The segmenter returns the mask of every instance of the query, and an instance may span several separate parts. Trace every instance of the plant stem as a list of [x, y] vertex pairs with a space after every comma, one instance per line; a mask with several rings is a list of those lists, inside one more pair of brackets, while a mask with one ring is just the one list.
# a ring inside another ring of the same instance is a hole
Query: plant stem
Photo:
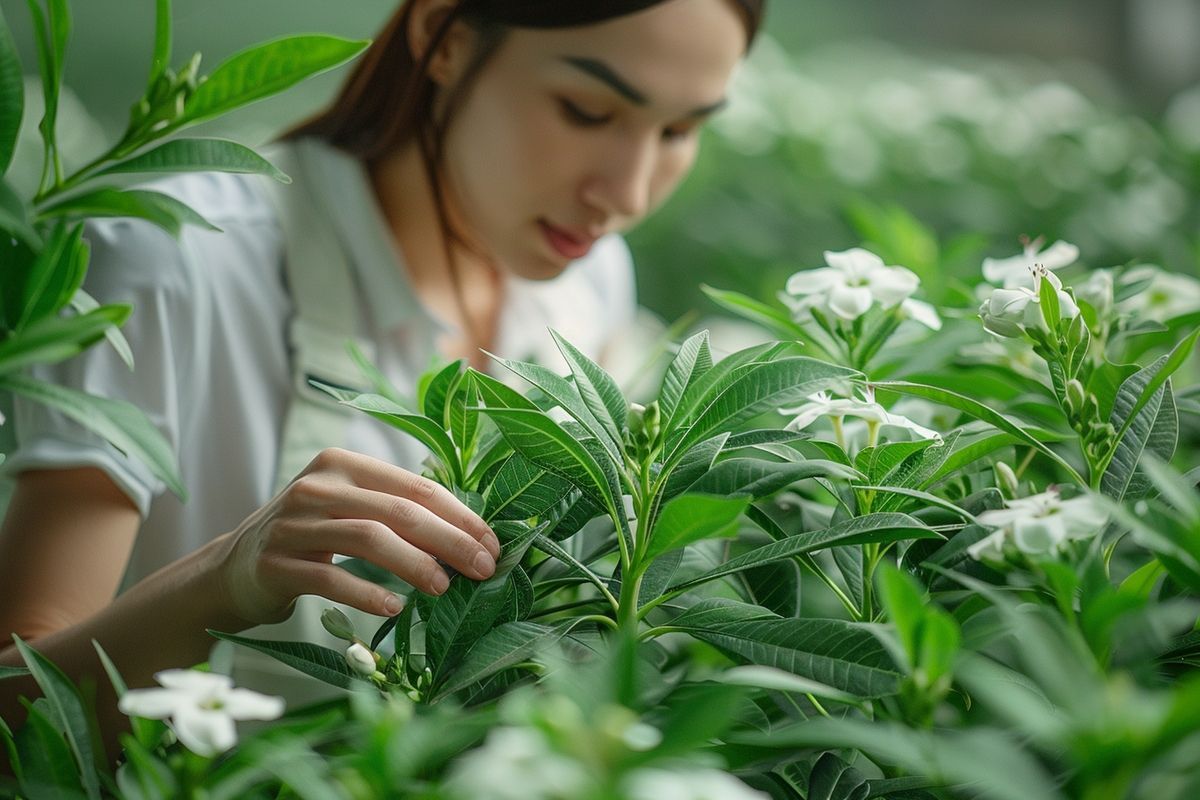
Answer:
[[590, 621], [600, 623], [609, 627], [614, 631], [619, 630], [618, 623], [609, 617], [604, 615], [586, 615], [577, 619], [580, 622]]

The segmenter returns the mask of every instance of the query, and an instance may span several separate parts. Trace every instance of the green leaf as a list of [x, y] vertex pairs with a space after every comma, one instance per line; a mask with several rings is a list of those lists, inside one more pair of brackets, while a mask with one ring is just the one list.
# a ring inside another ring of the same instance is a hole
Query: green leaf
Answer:
[[15, 150], [24, 108], [23, 69], [5, 17], [0, 10], [0, 177], [6, 173], [11, 162]]
[[865, 776], [840, 758], [830, 752], [824, 752], [814, 763], [809, 776], [809, 790], [806, 800], [867, 800], [869, 792]]
[[0, 680], [11, 678], [24, 676], [30, 674], [28, 668], [15, 666], [0, 665]]
[[908, 515], [893, 513], [878, 513], [849, 519], [822, 530], [800, 533], [755, 549], [727, 561], [716, 568], [671, 587], [669, 591], [674, 594], [701, 584], [744, 570], [837, 546], [877, 543], [885, 544], [900, 541], [938, 538], [939, 534]]
[[[106, 328], [104, 334], [106, 339], [131, 371], [135, 368], [134, 358], [131, 347], [119, 328], [114, 325]], [[90, 313], [101, 307], [95, 299], [81, 288], [77, 288], [70, 300], [71, 307], [77, 314], [82, 315]]]
[[1081, 486], [1087, 483], [1068, 462], [1045, 444], [1030, 434], [1021, 426], [987, 406], [971, 398], [933, 386], [902, 381], [884, 381], [876, 384], [876, 390], [888, 390], [920, 397], [957, 409], [976, 419], [981, 420], [1007, 433], [1038, 450], [1060, 466]]
[[1019, 443], [1019, 439], [1007, 433], [996, 433], [978, 438], [952, 452], [949, 456], [925, 483], [926, 486], [934, 485], [946, 478], [951, 476], [966, 467], [979, 464], [985, 456], [997, 450], [1007, 446]]
[[[727, 432], [695, 444], [665, 476], [665, 483], [659, 495], [660, 501], [668, 500], [684, 491], [708, 472], [730, 436]], [[660, 474], [660, 482], [664, 479]]]
[[655, 524], [645, 551], [643, 563], [648, 563], [661, 554], [709, 538], [734, 536], [737, 532], [737, 523], [749, 503], [749, 498], [725, 498], [702, 494], [689, 494], [673, 498], [664, 505]]
[[44, 249], [39, 253], [26, 278], [22, 312], [14, 327], [16, 331], [22, 330], [31, 322], [59, 311], [66, 305], [82, 283], [86, 271], [89, 249], [82, 239], [82, 225], [68, 226], [60, 221], [53, 229]]
[[603, 580], [562, 546], [547, 537], [539, 535], [534, 541], [533, 546], [551, 556], [566, 565], [572, 573], [583, 578], [598, 588], [602, 594], [606, 593], [607, 588]]
[[21, 375], [0, 376], [0, 388], [28, 397], [60, 412], [101, 436], [126, 455], [140, 460], [182, 500], [186, 500], [187, 494], [179, 475], [174, 452], [170, 444], [141, 410], [129, 403], [88, 394]]
[[987, 800], [1063, 800], [1054, 780], [1029, 751], [1028, 744], [1016, 742], [1007, 734], [993, 728], [940, 731], [918, 730], [896, 722], [843, 719], [815, 719], [785, 727], [777, 727], [766, 733], [737, 733], [726, 737], [726, 742], [789, 751], [801, 748], [843, 748], [861, 751], [875, 762], [891, 765], [928, 778], [940, 785], [965, 784]]
[[1137, 382], [1141, 388], [1132, 407], [1126, 414], [1116, 438], [1120, 440], [1140, 410], [1147, 404], [1158, 389], [1164, 385], [1171, 375], [1183, 365], [1200, 335], [1200, 328], [1197, 328], [1174, 347], [1170, 352], [1122, 383], [1122, 389], [1139, 375], [1144, 377]]
[[[671, 463], [693, 444], [765, 412], [803, 400], [815, 392], [843, 384], [859, 373], [852, 370], [818, 360], [804, 357], [788, 357], [746, 364], [734, 369], [691, 404], [697, 411], [690, 425], [678, 428], [666, 444], [667, 462]], [[715, 367], [708, 375], [717, 372]]]
[[680, 630], [706, 642], [740, 661], [782, 669], [866, 699], [887, 696], [895, 691], [901, 676], [887, 652], [868, 626], [830, 619], [791, 619], [779, 617], [758, 607], [718, 598], [702, 601], [669, 622], [671, 630]]
[[578, 620], [568, 620], [551, 627], [526, 621], [509, 622], [499, 626], [485, 634], [474, 644], [458, 666], [432, 697], [435, 702], [463, 689], [476, 684], [504, 670], [529, 660], [559, 640], [578, 624]]
[[221, 231], [187, 205], [169, 195], [153, 191], [137, 189], [124, 190], [108, 187], [103, 187], [61, 201], [39, 210], [39, 219], [62, 217], [73, 219], [99, 217], [128, 217], [142, 219], [155, 225], [174, 237], [178, 237], [184, 225], [191, 225], [213, 231]]
[[1039, 283], [1039, 304], [1042, 317], [1046, 325], [1051, 337], [1056, 337], [1061, 319], [1061, 310], [1057, 291], [1054, 286], [1049, 280], [1041, 279]]
[[915, 669], [920, 663], [920, 628], [925, 616], [925, 599], [924, 594], [912, 578], [884, 561], [880, 566], [879, 571], [880, 597], [887, 612], [888, 618], [895, 627], [910, 670]]
[[718, 305], [747, 320], [756, 323], [781, 339], [790, 340], [801, 340], [806, 334], [803, 328], [794, 321], [786, 310], [771, 306], [737, 292], [718, 289], [702, 284], [700, 288], [706, 295]]
[[812, 695], [820, 698], [848, 704], [858, 704], [858, 698], [854, 695], [797, 675], [771, 667], [749, 665], [730, 668], [716, 675], [713, 679], [722, 683], [751, 687], [767, 690]]
[[424, 617], [426, 621], [426, 653], [434, 673], [434, 685], [437, 686], [453, 672], [471, 646], [490, 629], [503, 610], [512, 572], [516, 569], [536, 536], [540, 535], [543, 526], [531, 529], [524, 529], [506, 541], [501, 556], [497, 561], [495, 573], [484, 581], [475, 581], [460, 575], [455, 577], [444, 595], [428, 598], [428, 610]]
[[450, 394], [459, 381], [463, 366], [463, 360], [458, 360], [443, 367], [435, 372], [423, 374], [418, 382], [417, 405], [426, 416], [448, 430], [447, 405]]
[[757, 500], [770, 496], [801, 480], [816, 477], [822, 477], [830, 479], [853, 480], [862, 477], [858, 471], [832, 461], [810, 459], [794, 462], [777, 463], [751, 458], [735, 458], [722, 461], [710, 469], [688, 488], [688, 492], [715, 495], [745, 496]]
[[21, 768], [20, 784], [22, 792], [19, 796], [52, 800], [73, 800], [86, 797], [100, 798], [97, 783], [96, 792], [85, 794], [79, 790], [80, 781], [78, 769], [73, 759], [71, 750], [58, 729], [48, 716], [43, 703], [28, 704], [28, 721], [15, 735], [15, 748]]
[[1178, 436], [1178, 416], [1170, 381], [1160, 387], [1149, 400], [1136, 414], [1136, 418], [1127, 426], [1123, 417], [1131, 410], [1135, 395], [1143, 384], [1137, 380], [1145, 371], [1133, 375], [1122, 387], [1116, 397], [1110, 422], [1114, 428], [1125, 429], [1101, 478], [1100, 488], [1103, 493], [1119, 501], [1127, 496], [1136, 496], [1144, 493], [1148, 481], [1140, 474], [1139, 465], [1144, 454], [1149, 453], [1168, 461], [1174, 453]]
[[492, 481], [484, 491], [485, 505], [483, 516], [485, 520], [523, 520], [540, 516], [554, 507], [576, 489], [571, 482], [532, 463], [519, 454], [514, 454], [505, 461]]
[[409, 434], [430, 450], [434, 457], [438, 459], [452, 475], [456, 484], [462, 484], [462, 469], [453, 443], [439, 424], [422, 415], [410, 413], [396, 403], [381, 395], [357, 392], [313, 381], [313, 385], [329, 394], [344, 405], [365, 412], [395, 428]]
[[[96, 768], [98, 751], [94, 748], [88, 721], [88, 716], [79, 693], [64, 673], [54, 664], [14, 634], [13, 639], [29, 670], [43, 692], [50, 718], [56, 728], [64, 733], [75, 760], [83, 787], [89, 798], [100, 798], [99, 780]], [[26, 763], [24, 753], [21, 762]]]
[[176, 173], [190, 171], [219, 171], [223, 172], [266, 175], [282, 183], [290, 183], [291, 179], [265, 159], [249, 148], [233, 141], [215, 138], [182, 138], [169, 141], [135, 156], [107, 167], [95, 173], [92, 177], [114, 174], [143, 173]]
[[666, 371], [660, 389], [658, 399], [662, 420], [663, 429], [668, 434], [673, 431], [672, 421], [678, 404], [688, 387], [712, 367], [712, 361], [709, 345], [709, 335], [707, 331], [702, 331], [688, 339], [680, 345], [679, 350]]
[[554, 330], [550, 331], [560, 352], [570, 367], [576, 386], [584, 404], [599, 423], [608, 433], [619, 448], [623, 440], [629, 405], [614, 379], [597, 364], [590, 359]]
[[192, 124], [224, 114], [231, 110], [278, 93], [307, 78], [333, 68], [351, 59], [363, 51], [369, 42], [348, 40], [325, 35], [303, 35], [286, 37], [252, 47], [233, 56], [218, 66], [187, 99], [182, 117], [175, 127]]
[[29, 223], [28, 209], [23, 201], [14, 191], [6, 180], [0, 179], [0, 229], [7, 232], [24, 243], [36, 252], [42, 247], [41, 238]]
[[602, 465], [582, 443], [539, 410], [512, 408], [487, 408], [483, 412], [492, 420], [513, 449], [534, 464], [564, 478], [585, 491], [592, 491], [601, 499], [607, 512], [616, 520], [625, 518], [618, 508], [619, 489], [611, 464]]
[[0, 377], [19, 371], [30, 365], [56, 363], [78, 354], [102, 337], [108, 328], [122, 324], [128, 317], [132, 309], [127, 305], [111, 305], [98, 308], [86, 314], [62, 317], [53, 315], [43, 317], [17, 334], [0, 343]]
[[507, 369], [542, 391], [559, 407], [578, 422], [603, 444], [614, 460], [621, 459], [621, 439], [611, 426], [599, 420], [581, 395], [582, 389], [577, 377], [575, 385], [542, 365], [506, 359], [487, 353], [495, 360]]
[[304, 642], [261, 640], [209, 629], [210, 634], [219, 639], [242, 645], [263, 653], [303, 673], [339, 688], [348, 689], [364, 685], [365, 680], [356, 674], [347, 663], [344, 654], [329, 648]]

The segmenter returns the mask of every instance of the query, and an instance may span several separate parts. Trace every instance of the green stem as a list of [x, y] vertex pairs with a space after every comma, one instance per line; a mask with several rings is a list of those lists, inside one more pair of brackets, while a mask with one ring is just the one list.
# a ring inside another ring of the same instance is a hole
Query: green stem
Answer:
[[835, 595], [847, 610], [855, 621], [863, 620], [862, 613], [836, 582], [820, 566], [811, 555], [803, 554], [797, 557], [797, 560], [817, 576]]
[[579, 618], [579, 622], [588, 622], [586, 621], [596, 622], [607, 626], [615, 631], [619, 629], [618, 623], [609, 617], [604, 615], [586, 615]]
[[670, 633], [679, 632], [683, 629], [667, 625], [650, 628], [638, 634], [637, 639], [639, 642], [649, 640], [656, 637]]

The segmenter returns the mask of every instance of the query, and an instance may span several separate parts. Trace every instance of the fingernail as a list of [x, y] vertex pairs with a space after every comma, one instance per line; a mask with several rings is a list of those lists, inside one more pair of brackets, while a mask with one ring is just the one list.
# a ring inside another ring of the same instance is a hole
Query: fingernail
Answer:
[[404, 603], [403, 599], [393, 594], [388, 596], [385, 600], [384, 606], [388, 616], [394, 616], [402, 611], [404, 607]]
[[476, 573], [485, 578], [491, 576], [495, 570], [495, 561], [487, 552], [480, 552], [473, 561], [473, 567]]
[[498, 558], [501, 551], [499, 540], [493, 532], [488, 532], [480, 541], [491, 554], [493, 558]]
[[439, 570], [435, 574], [432, 580], [432, 586], [434, 590], [434, 593], [439, 595], [443, 593], [448, 589], [450, 580], [448, 576], [443, 572]]

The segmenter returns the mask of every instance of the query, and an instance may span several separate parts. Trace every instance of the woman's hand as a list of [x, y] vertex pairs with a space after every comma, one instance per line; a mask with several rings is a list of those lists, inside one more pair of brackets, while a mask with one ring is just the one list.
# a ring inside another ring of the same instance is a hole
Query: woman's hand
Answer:
[[437, 558], [476, 581], [492, 576], [500, 549], [499, 541], [486, 523], [446, 489], [432, 481], [369, 456], [338, 449], [327, 449], [318, 454], [295, 480], [233, 531], [220, 567], [221, 581], [235, 614], [254, 625], [285, 620], [296, 597], [313, 593], [376, 615], [391, 616], [402, 610], [402, 601], [392, 593], [331, 563], [334, 553], [363, 559], [385, 568], [423, 592], [441, 595], [450, 583]]

